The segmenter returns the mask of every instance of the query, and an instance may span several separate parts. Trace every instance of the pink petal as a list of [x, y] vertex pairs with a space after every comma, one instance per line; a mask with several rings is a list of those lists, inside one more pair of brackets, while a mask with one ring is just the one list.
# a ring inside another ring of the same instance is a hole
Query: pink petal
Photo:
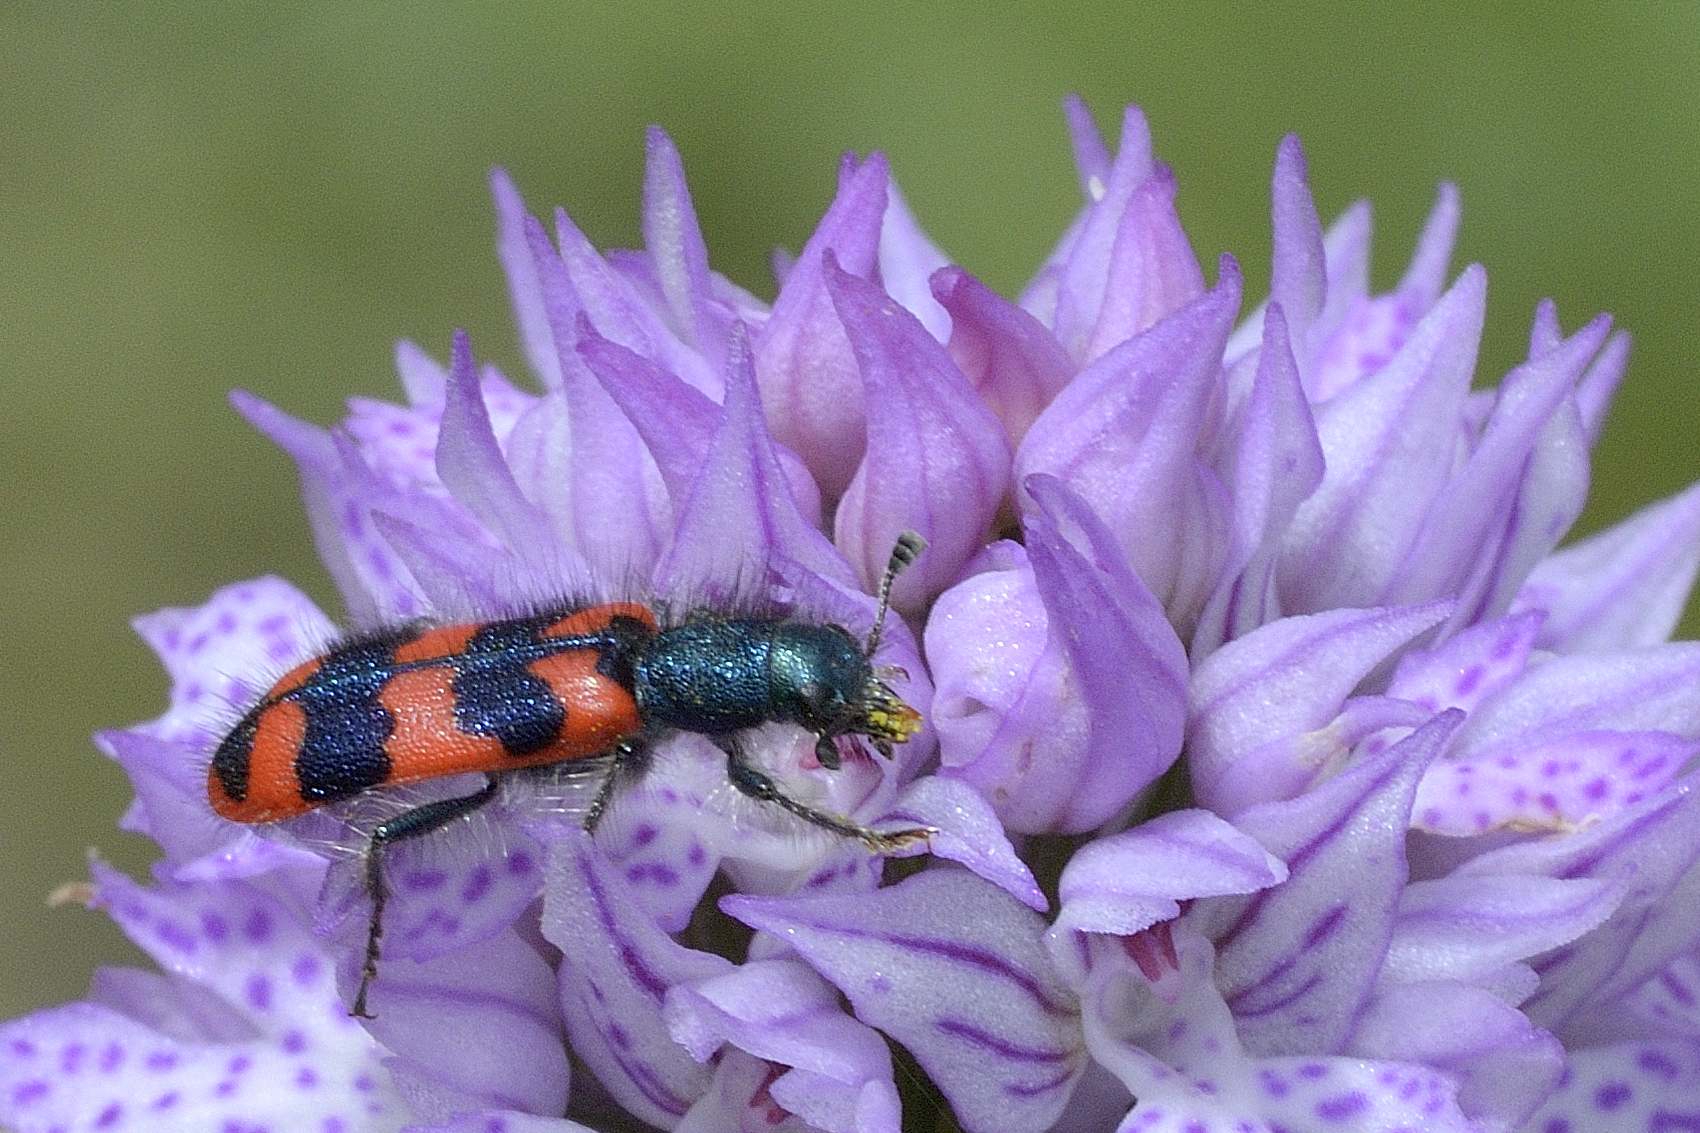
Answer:
[[[939, 832], [929, 840], [924, 852], [935, 858], [957, 862], [1037, 911], [1045, 912], [1049, 904], [1025, 862], [1016, 853], [990, 805], [973, 789], [957, 780], [929, 774], [909, 785], [890, 810], [876, 824], [883, 828], [930, 826]], [[918, 846], [910, 856], [923, 852]]]

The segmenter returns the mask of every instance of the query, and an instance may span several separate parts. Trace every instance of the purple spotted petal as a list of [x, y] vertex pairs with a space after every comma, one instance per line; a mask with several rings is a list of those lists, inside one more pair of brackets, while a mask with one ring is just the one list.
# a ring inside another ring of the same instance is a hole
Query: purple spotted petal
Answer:
[[727, 959], [676, 944], [626, 891], [620, 877], [581, 831], [556, 826], [549, 854], [542, 925], [544, 936], [563, 951], [558, 977], [562, 1011], [574, 1051], [623, 1108], [654, 1125], [672, 1126], [708, 1086], [709, 1074], [670, 1036], [660, 1017], [664, 998], [670, 987], [722, 975], [733, 968]]
[[1211, 977], [1211, 944], [1182, 924], [1174, 930], [1178, 971], [1160, 986], [1150, 985], [1124, 953], [1099, 947], [1083, 1002], [1084, 1038], [1095, 1060], [1116, 1075], [1137, 1101], [1117, 1130], [1165, 1133], [1309, 1133], [1422, 1130], [1426, 1133], [1477, 1133], [1456, 1106], [1452, 1081], [1420, 1064], [1313, 1055], [1259, 1059], [1246, 1055], [1236, 1034], [1234, 1020]]
[[[921, 777], [909, 786], [877, 824], [883, 828], [930, 826], [937, 831], [923, 851], [936, 858], [957, 862], [1039, 912], [1047, 911], [1048, 904], [1029, 868], [1008, 840], [994, 810], [977, 791], [957, 780], [936, 775]], [[922, 847], [915, 847], [910, 856], [923, 852]]]
[[1432, 649], [1414, 651], [1402, 657], [1387, 689], [1388, 695], [1412, 701], [1435, 713], [1451, 706], [1472, 711], [1488, 697], [1522, 676], [1544, 619], [1537, 611], [1515, 615], [1471, 627]]
[[311, 600], [284, 580], [267, 576], [221, 588], [201, 606], [164, 609], [133, 619], [132, 626], [159, 658], [172, 682], [168, 711], [138, 728], [157, 739], [210, 748], [241, 710], [277, 677], [324, 646], [334, 635], [334, 627]]
[[1624, 997], [1678, 956], [1690, 951], [1700, 929], [1700, 818], [1700, 785], [1692, 776], [1673, 784], [1660, 794], [1567, 837], [1535, 840], [1489, 852], [1461, 866], [1456, 876], [1537, 876], [1598, 879], [1619, 884], [1625, 893], [1613, 917], [1592, 932], [1537, 959], [1533, 965], [1542, 982], [1523, 1007], [1533, 1020], [1565, 1036], [1570, 1026], [1585, 1031], [1616, 1012]]
[[873, 154], [851, 173], [782, 284], [770, 318], [757, 337], [754, 351], [764, 405], [776, 439], [803, 457], [823, 489], [833, 497], [843, 492], [862, 457], [865, 437], [861, 378], [847, 338], [825, 287], [825, 257], [830, 251], [844, 270], [864, 279], [874, 270], [881, 226], [887, 203], [888, 168], [883, 155]]
[[1044, 923], [1030, 910], [967, 871], [933, 867], [894, 886], [863, 895], [833, 896], [804, 900], [736, 895], [721, 899], [722, 908], [737, 919], [780, 938], [849, 998], [859, 1018], [904, 1044], [945, 1094], [964, 1130], [1013, 1132], [1045, 1130], [1059, 1114], [1085, 1063], [1074, 999], [1054, 973], [1039, 939]]
[[[731, 973], [669, 990], [663, 1012], [674, 1038], [704, 1063], [727, 1043], [786, 1071], [772, 1080], [767, 1090], [776, 1106], [829, 1133], [898, 1133], [898, 1102], [889, 1051], [878, 1033], [843, 1012], [836, 991], [806, 966], [793, 960], [751, 961]], [[885, 1116], [885, 1123], [875, 1125], [862, 1119], [871, 1112]]]
[[1222, 348], [1239, 300], [1239, 271], [1231, 260], [1224, 259], [1217, 288], [1095, 361], [1062, 390], [1032, 426], [1015, 457], [1017, 483], [1038, 472], [1054, 475], [1083, 497], [1113, 531], [1148, 588], [1180, 619], [1195, 615], [1213, 587], [1226, 536], [1226, 505], [1219, 482], [1202, 465], [1197, 454], [1198, 434], [1219, 384]]
[[96, 895], [125, 933], [182, 983], [132, 979], [114, 999], [132, 1012], [128, 1016], [105, 1004], [73, 1004], [0, 1026], [0, 1122], [25, 1133], [72, 1128], [94, 1130], [138, 1128], [306, 1130], [312, 1133], [397, 1128], [406, 1117], [380, 1061], [383, 1052], [347, 1015], [322, 946], [291, 919], [286, 906], [255, 884], [232, 882], [145, 888], [103, 867], [96, 867]]
[[1273, 303], [1263, 317], [1264, 334], [1253, 384], [1239, 428], [1239, 439], [1223, 472], [1232, 492], [1232, 552], [1193, 638], [1192, 655], [1198, 661], [1224, 642], [1237, 638], [1280, 616], [1274, 576], [1282, 538], [1299, 505], [1321, 483], [1324, 460], [1291, 348], [1284, 311]]
[[1034, 420], [1074, 373], [1073, 362], [1048, 330], [1022, 308], [1005, 300], [960, 267], [946, 267], [933, 276], [931, 282], [933, 294], [948, 313], [952, 324], [947, 346], [957, 366], [1001, 420], [1012, 443], [1019, 444]]
[[743, 573], [782, 557], [829, 579], [849, 583], [855, 578], [851, 568], [801, 511], [793, 497], [762, 414], [750, 354], [741, 330], [734, 331], [727, 375], [727, 395], [721, 422], [686, 501], [680, 505], [672, 545], [657, 565], [653, 578], [658, 593], [726, 598], [744, 586], [766, 584], [764, 577], [742, 577]]
[[720, 855], [704, 825], [714, 820], [683, 790], [666, 788], [629, 792], [612, 806], [598, 829], [597, 843], [621, 878], [624, 888], [667, 932], [682, 932], [720, 864]]
[[1192, 676], [1188, 755], [1194, 788], [1201, 802], [1229, 816], [1255, 803], [1292, 796], [1319, 773], [1319, 765], [1292, 757], [1292, 748], [1281, 741], [1323, 728], [1338, 717], [1347, 696], [1368, 675], [1407, 642], [1442, 621], [1451, 608], [1445, 602], [1401, 609], [1342, 610], [1280, 619], [1230, 643], [1208, 657]]
[[1301, 506], [1286, 536], [1279, 584], [1284, 608], [1299, 612], [1378, 603], [1404, 561], [1453, 463], [1459, 419], [1472, 376], [1485, 303], [1485, 273], [1471, 267], [1431, 311], [1385, 369], [1318, 406], [1316, 427], [1327, 467], [1320, 487]]
[[1700, 1042], [1671, 1039], [1655, 1041], [1617, 1043], [1571, 1053], [1562, 1084], [1524, 1127], [1537, 1133], [1689, 1133], [1700, 1128]]
[[248, 877], [287, 867], [313, 864], [316, 860], [311, 854], [258, 835], [254, 829], [218, 819], [208, 807], [206, 756], [193, 747], [158, 739], [139, 728], [98, 733], [95, 742], [125, 769], [136, 792], [136, 804], [123, 826], [151, 838], [162, 848], [172, 877], [185, 881]]
[[1514, 602], [1515, 608], [1543, 611], [1547, 617], [1538, 641], [1541, 647], [1569, 652], [1662, 644], [1668, 640], [1683, 612], [1700, 562], [1700, 489], [1700, 484], [1645, 508], [1619, 524], [1555, 553], [1534, 568]]
[[878, 250], [879, 278], [886, 292], [919, 320], [933, 338], [943, 343], [952, 335], [951, 317], [932, 293], [928, 280], [951, 262], [948, 256], [935, 246], [921, 228], [894, 181], [888, 184], [888, 200], [880, 231]]
[[[567, 1102], [568, 1064], [551, 966], [516, 933], [507, 932], [421, 964], [387, 955], [370, 993], [370, 1010], [377, 1017], [364, 1025], [408, 1071], [485, 1106], [517, 1109], [546, 1115], [563, 1112]], [[352, 979], [343, 980], [343, 991], [352, 992]]]
[[1284, 884], [1249, 897], [1220, 897], [1197, 903], [1193, 911], [1218, 946], [1217, 979], [1248, 1049], [1261, 1054], [1334, 1053], [1342, 1048], [1367, 1000], [1391, 939], [1399, 897], [1407, 875], [1403, 836], [1421, 772], [1457, 727], [1462, 713], [1445, 713], [1381, 756], [1371, 757], [1295, 800], [1262, 804], [1237, 816], [1236, 824], [1285, 861], [1291, 873]]
[[943, 346], [932, 338], [922, 324], [877, 287], [843, 271], [829, 251], [824, 260], [825, 286], [849, 339], [863, 383], [869, 447], [835, 513], [835, 542], [859, 572], [865, 590], [875, 590], [897, 536], [914, 530], [928, 542], [925, 554], [896, 581], [891, 597], [898, 608], [912, 613], [960, 577], [963, 566], [984, 544], [1009, 486], [1010, 450], [998, 418], [980, 401]]
[[1459, 1081], [1457, 1103], [1463, 1113], [1490, 1129], [1516, 1129], [1548, 1095], [1563, 1073], [1566, 1052], [1553, 1036], [1534, 1027], [1524, 1015], [1487, 990], [1459, 983], [1423, 982], [1383, 989], [1372, 998], [1352, 1038], [1351, 1052], [1364, 1057], [1427, 1065], [1452, 1075]]

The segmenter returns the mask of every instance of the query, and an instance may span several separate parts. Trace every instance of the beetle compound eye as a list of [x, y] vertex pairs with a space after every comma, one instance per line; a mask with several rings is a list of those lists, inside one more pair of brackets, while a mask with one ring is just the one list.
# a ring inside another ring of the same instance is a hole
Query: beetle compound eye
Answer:
[[820, 765], [828, 770], [838, 770], [841, 766], [841, 756], [834, 738], [823, 734], [817, 738], [814, 750], [816, 758]]

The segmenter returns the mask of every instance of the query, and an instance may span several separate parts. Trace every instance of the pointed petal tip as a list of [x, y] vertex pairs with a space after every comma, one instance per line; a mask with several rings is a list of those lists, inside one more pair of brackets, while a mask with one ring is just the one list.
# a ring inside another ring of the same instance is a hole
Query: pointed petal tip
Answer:
[[1275, 163], [1275, 176], [1279, 180], [1284, 173], [1302, 181], [1308, 179], [1308, 163], [1306, 153], [1300, 136], [1296, 132], [1286, 134], [1278, 144]]

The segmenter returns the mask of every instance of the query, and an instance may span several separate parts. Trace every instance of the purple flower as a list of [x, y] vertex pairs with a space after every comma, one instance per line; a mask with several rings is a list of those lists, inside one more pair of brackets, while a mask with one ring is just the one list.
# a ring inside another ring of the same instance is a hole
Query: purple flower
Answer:
[[649, 601], [677, 612], [758, 603], [865, 634], [886, 554], [899, 532], [918, 531], [931, 547], [899, 584], [877, 661], [926, 725], [889, 760], [827, 756], [799, 729], [770, 725], [747, 737], [753, 758], [793, 796], [878, 829], [933, 828], [899, 863], [809, 829], [729, 789], [722, 752], [700, 736], [674, 738], [587, 836], [583, 779], [511, 778], [477, 816], [393, 849], [374, 1020], [348, 1017], [366, 922], [361, 833], [402, 806], [465, 792], [458, 780], [376, 792], [269, 827], [219, 820], [206, 797], [207, 759], [239, 707], [337, 638], [332, 621], [285, 581], [262, 577], [136, 622], [172, 681], [161, 717], [96, 737], [136, 787], [124, 826], [154, 839], [161, 859], [146, 885], [97, 864], [88, 894], [158, 966], [97, 972], [87, 1000], [0, 1025], [0, 1122], [23, 1133], [81, 1130], [791, 1131], [882, 1133], [934, 1126], [943, 1107], [969, 1133], [1441, 1131], [1563, 1133], [1700, 1129], [1700, 646], [1669, 641], [1700, 564], [1700, 487], [1562, 547], [1588, 488], [1588, 455], [1628, 361], [1627, 339], [1602, 316], [1566, 336], [1550, 303], [1536, 311], [1527, 358], [1488, 389], [1474, 384], [1486, 273], [1449, 270], [1458, 194], [1444, 186], [1404, 277], [1390, 293], [1369, 292], [1367, 205], [1322, 228], [1295, 138], [1274, 158], [1271, 295], [1248, 312], [1232, 257], [1207, 278], [1179, 220], [1177, 184], [1132, 109], [1111, 152], [1082, 104], [1067, 104], [1083, 207], [1017, 300], [999, 297], [928, 241], [879, 154], [845, 159], [832, 205], [766, 304], [713, 272], [672, 141], [650, 132], [640, 251], [598, 252], [563, 211], [546, 228], [503, 172], [493, 175], [497, 239], [533, 384], [513, 385], [454, 335], [445, 364], [409, 343], [396, 352], [405, 404], [358, 399], [330, 430], [238, 393], [236, 408], [296, 460], [314, 536], [352, 628], [511, 614], [563, 596]]

